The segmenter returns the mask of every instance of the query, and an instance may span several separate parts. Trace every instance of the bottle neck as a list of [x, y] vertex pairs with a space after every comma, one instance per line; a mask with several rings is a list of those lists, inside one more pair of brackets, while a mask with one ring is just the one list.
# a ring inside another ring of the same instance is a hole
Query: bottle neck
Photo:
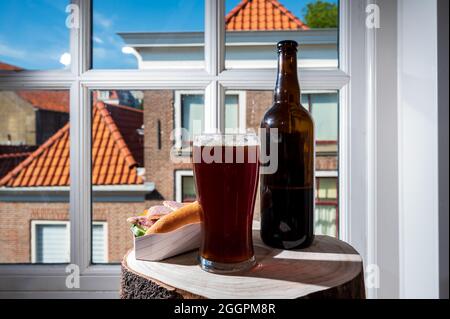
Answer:
[[292, 103], [300, 105], [300, 89], [298, 80], [297, 69], [297, 57], [296, 50], [289, 50], [287, 51], [279, 51], [278, 56], [278, 68], [277, 79], [274, 96], [274, 102], [288, 103]]

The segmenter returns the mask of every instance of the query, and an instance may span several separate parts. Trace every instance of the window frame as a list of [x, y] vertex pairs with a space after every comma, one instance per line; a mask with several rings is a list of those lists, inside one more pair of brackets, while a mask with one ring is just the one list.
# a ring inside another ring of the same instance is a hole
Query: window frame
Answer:
[[[31, 264], [36, 264], [40, 265], [43, 263], [36, 263], [36, 227], [40, 225], [65, 225], [68, 232], [68, 252], [70, 249], [70, 221], [54, 220], [31, 220], [31, 235], [30, 239], [31, 255]], [[108, 229], [108, 225], [107, 221], [93, 221], [91, 225], [101, 225], [103, 228], [103, 233], [104, 247], [106, 259], [105, 263], [107, 263], [109, 258], [108, 257]], [[67, 263], [58, 263], [61, 264], [69, 264]], [[103, 264], [101, 263], [95, 263], [98, 264]]]
[[[6, 72], [0, 73], [0, 90], [31, 89], [70, 89], [70, 157], [71, 163], [78, 163], [70, 168], [71, 183], [70, 187], [71, 263], [80, 266], [80, 289], [69, 289], [65, 287], [65, 266], [39, 265], [0, 265], [0, 297], [19, 297], [34, 296], [35, 290], [48, 298], [60, 297], [63, 292], [69, 297], [89, 297], [91, 292], [106, 298], [118, 296], [120, 265], [91, 265], [91, 209], [92, 203], [91, 186], [91, 119], [90, 90], [128, 89], [143, 90], [149, 89], [202, 90], [205, 94], [205, 130], [213, 132], [224, 130], [224, 103], [226, 90], [273, 90], [277, 70], [271, 69], [235, 69], [225, 70], [225, 0], [205, 0], [205, 69], [155, 70], [91, 70], [91, 23], [92, 9], [90, 0], [71, 0], [79, 7], [80, 17], [79, 27], [70, 30], [70, 50], [72, 61], [70, 69], [62, 71], [38, 71]], [[340, 0], [339, 51], [339, 68], [333, 69], [313, 68], [299, 69], [302, 90], [336, 90], [340, 91], [339, 104], [339, 204], [340, 218], [339, 233], [341, 239], [350, 243], [358, 249], [366, 263], [375, 263], [376, 257], [374, 210], [375, 188], [375, 165], [370, 159], [375, 157], [375, 132], [372, 120], [374, 110], [373, 83], [369, 80], [374, 64], [373, 50], [375, 41], [372, 30], [365, 28], [366, 6], [371, 0], [352, 1]]]
[[37, 245], [36, 238], [36, 230], [37, 226], [44, 225], [64, 225], [66, 226], [67, 236], [67, 241], [68, 245], [67, 250], [69, 253], [69, 262], [57, 263], [58, 264], [67, 265], [70, 261], [70, 223], [69, 221], [57, 220], [31, 220], [31, 233], [30, 242], [31, 252], [30, 250], [31, 258], [31, 264], [43, 265], [41, 264], [43, 263], [37, 263], [36, 260], [37, 254], [36, 243]]
[[193, 170], [176, 170], [175, 173], [175, 200], [178, 202], [182, 202], [182, 192], [183, 188], [182, 181], [183, 177], [193, 177]]

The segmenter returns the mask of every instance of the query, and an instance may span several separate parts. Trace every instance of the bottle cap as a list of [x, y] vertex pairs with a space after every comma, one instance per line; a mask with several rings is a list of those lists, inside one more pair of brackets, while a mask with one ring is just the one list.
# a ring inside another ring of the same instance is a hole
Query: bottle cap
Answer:
[[277, 47], [279, 51], [290, 50], [295, 49], [293, 50], [297, 50], [298, 44], [296, 41], [292, 40], [284, 40], [279, 42], [278, 41]]

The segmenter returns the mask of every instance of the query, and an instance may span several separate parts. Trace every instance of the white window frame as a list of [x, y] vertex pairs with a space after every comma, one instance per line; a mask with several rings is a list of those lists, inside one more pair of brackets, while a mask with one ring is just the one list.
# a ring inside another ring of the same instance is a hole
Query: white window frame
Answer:
[[175, 173], [175, 198], [177, 202], [182, 202], [182, 178], [187, 176], [189, 177], [193, 177], [193, 171], [191, 170], [176, 170]]
[[30, 246], [31, 252], [31, 262], [32, 264], [36, 264], [37, 253], [36, 248], [36, 230], [37, 226], [42, 225], [66, 225], [67, 239], [68, 246], [66, 251], [69, 252], [70, 248], [70, 222], [68, 221], [50, 220], [32, 220], [31, 223], [31, 235]]
[[[71, 182], [70, 189], [71, 263], [79, 265], [81, 288], [76, 290], [65, 288], [65, 266], [27, 265], [0, 265], [0, 297], [20, 297], [35, 296], [36, 290], [44, 297], [60, 297], [63, 292], [69, 297], [89, 297], [91, 292], [104, 297], [118, 297], [120, 265], [90, 265], [91, 251], [91, 119], [90, 90], [125, 89], [143, 89], [200, 90], [205, 91], [205, 131], [210, 132], [224, 131], [224, 93], [229, 90], [273, 90], [276, 74], [275, 69], [235, 69], [225, 70], [225, 0], [205, 0], [205, 69], [133, 70], [91, 70], [91, 41], [90, 37], [92, 8], [90, 0], [72, 0], [80, 9], [80, 27], [70, 31], [71, 70], [57, 71], [39, 71], [5, 72], [0, 75], [0, 90], [35, 89], [70, 89], [70, 159], [72, 164], [70, 168]], [[373, 112], [372, 86], [368, 80], [372, 70], [374, 38], [370, 30], [365, 28], [366, 7], [370, 0], [340, 0], [339, 50], [339, 68], [331, 69], [315, 68], [299, 69], [302, 90], [340, 90], [339, 164], [340, 230], [341, 238], [356, 247], [367, 263], [375, 263], [375, 248], [373, 239], [376, 228], [374, 221], [374, 199], [376, 195], [373, 175], [375, 166], [370, 160], [375, 152], [374, 129], [368, 119]]]

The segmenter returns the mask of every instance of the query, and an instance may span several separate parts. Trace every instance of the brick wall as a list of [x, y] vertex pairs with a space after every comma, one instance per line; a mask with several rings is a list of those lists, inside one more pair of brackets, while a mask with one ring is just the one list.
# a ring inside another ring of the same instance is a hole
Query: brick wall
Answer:
[[108, 262], [112, 263], [116, 263], [120, 262], [127, 251], [133, 247], [133, 237], [129, 229], [129, 225], [126, 221], [127, 217], [135, 216], [142, 213], [144, 209], [148, 208], [150, 205], [154, 205], [154, 202], [140, 202], [136, 203], [94, 203], [93, 210], [94, 221], [106, 221], [108, 226]]
[[[69, 203], [12, 203], [0, 202], [0, 263], [27, 263], [31, 262], [31, 222], [34, 220], [69, 221]], [[94, 221], [103, 221], [107, 222], [108, 243], [108, 262], [120, 262], [125, 253], [133, 247], [133, 239], [126, 221], [128, 217], [139, 214], [146, 208], [157, 203], [150, 201], [145, 202], [133, 203], [94, 203], [93, 208]]]
[[27, 263], [31, 262], [31, 220], [68, 220], [68, 215], [69, 205], [66, 203], [10, 203], [0, 202], [0, 263]]
[[[161, 90], [159, 91], [146, 91], [144, 95], [144, 120], [145, 134], [144, 138], [145, 156], [146, 180], [150, 181], [155, 183], [156, 193], [152, 196], [156, 199], [175, 200], [175, 170], [186, 169], [192, 169], [192, 165], [188, 163], [172, 163], [170, 156], [170, 151], [174, 143], [170, 139], [170, 135], [174, 127], [174, 91], [168, 90]], [[161, 139], [161, 149], [158, 148], [158, 121], [160, 121], [161, 127], [160, 133]], [[184, 159], [189, 160], [189, 158]]]
[[271, 107], [273, 99], [273, 91], [247, 91], [246, 98], [246, 103], [247, 109], [246, 120], [247, 128], [251, 128], [255, 129], [259, 128], [261, 121], [266, 110]]
[[[247, 91], [246, 98], [246, 105], [247, 109], [246, 118], [246, 122], [247, 128], [252, 128], [257, 132], [258, 128], [260, 127], [260, 123], [266, 110], [271, 107], [273, 98], [273, 91]], [[258, 183], [257, 197], [256, 198], [254, 213], [254, 219], [260, 221], [260, 187]]]

